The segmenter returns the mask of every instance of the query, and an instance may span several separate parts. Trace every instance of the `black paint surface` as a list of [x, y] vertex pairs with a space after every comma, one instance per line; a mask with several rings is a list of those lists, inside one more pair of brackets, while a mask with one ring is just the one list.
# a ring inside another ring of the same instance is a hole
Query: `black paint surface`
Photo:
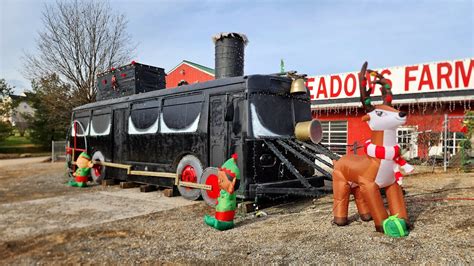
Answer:
[[[165, 74], [164, 69], [147, 65], [136, 63], [134, 63], [129, 65], [123, 66], [117, 69], [98, 74], [97, 79], [97, 100], [103, 100], [115, 98], [157, 90], [164, 89], [166, 88]], [[113, 76], [116, 81], [114, 85], [113, 80]]]
[[[250, 117], [250, 103], [255, 104], [262, 122], [271, 129], [284, 134], [283, 138], [293, 137], [294, 126], [297, 122], [311, 120], [310, 102], [308, 94], [295, 97], [289, 94], [291, 79], [267, 75], [254, 75], [241, 77], [226, 78], [202, 83], [182, 86], [167, 90], [160, 90], [92, 103], [74, 109], [74, 114], [82, 122], [87, 123], [88, 117], [94, 118], [98, 109], [102, 115], [112, 116], [112, 126], [109, 136], [87, 136], [89, 154], [99, 150], [105, 155], [105, 161], [132, 165], [134, 170], [176, 172], [176, 167], [181, 158], [189, 154], [196, 156], [204, 167], [219, 166], [234, 153], [239, 154], [238, 162], [241, 172], [241, 185], [238, 191], [239, 197], [251, 198], [256, 196], [251, 189], [251, 185], [295, 179], [265, 146], [262, 138], [255, 138], [252, 133]], [[128, 126], [130, 114], [136, 128], [145, 129], [151, 126], [162, 115], [168, 127], [179, 130], [188, 127], [199, 115], [200, 119], [196, 132], [176, 133], [161, 133], [161, 128], [154, 134], [128, 134]], [[153, 177], [127, 176], [125, 170], [108, 168], [105, 177], [173, 187], [173, 180]], [[289, 153], [285, 153], [288, 159], [304, 176], [311, 176], [315, 171]], [[229, 121], [225, 119], [229, 105], [234, 108]]]

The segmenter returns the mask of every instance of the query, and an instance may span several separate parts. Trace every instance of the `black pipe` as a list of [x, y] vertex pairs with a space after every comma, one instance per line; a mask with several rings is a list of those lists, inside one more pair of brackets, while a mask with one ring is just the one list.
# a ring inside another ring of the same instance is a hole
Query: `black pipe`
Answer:
[[245, 46], [248, 42], [247, 38], [244, 34], [234, 33], [220, 33], [213, 37], [213, 40], [215, 44], [215, 77], [216, 79], [228, 77], [243, 76], [244, 74], [244, 50]]

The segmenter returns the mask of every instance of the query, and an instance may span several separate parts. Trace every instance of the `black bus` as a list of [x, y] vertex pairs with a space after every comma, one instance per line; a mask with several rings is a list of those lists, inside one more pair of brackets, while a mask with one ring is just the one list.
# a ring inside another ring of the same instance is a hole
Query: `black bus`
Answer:
[[[98, 182], [104, 179], [116, 179], [171, 188], [176, 185], [183, 198], [195, 200], [202, 196], [210, 205], [214, 204], [219, 192], [215, 169], [234, 153], [238, 153], [238, 165], [241, 170], [240, 188], [236, 191], [238, 197], [248, 199], [269, 195], [294, 194], [318, 195], [325, 179], [331, 179], [330, 175], [321, 165], [332, 166], [321, 157], [338, 158], [321, 144], [300, 140], [295, 137], [295, 128], [298, 123], [312, 120], [308, 93], [294, 95], [289, 92], [293, 80], [285, 76], [275, 75], [250, 75], [226, 78], [168, 89], [159, 90], [91, 103], [75, 108], [72, 115], [72, 128], [68, 142], [68, 149], [77, 151], [72, 158], [76, 159], [81, 147], [91, 155], [96, 164], [91, 178]], [[71, 158], [69, 166], [72, 172], [74, 164]]]

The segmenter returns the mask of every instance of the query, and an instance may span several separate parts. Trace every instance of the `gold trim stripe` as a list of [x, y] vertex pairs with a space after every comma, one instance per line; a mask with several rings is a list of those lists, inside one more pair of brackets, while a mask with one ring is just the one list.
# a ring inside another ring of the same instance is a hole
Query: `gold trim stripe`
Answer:
[[[121, 164], [117, 163], [105, 162], [94, 162], [94, 164], [97, 164], [109, 167], [115, 168], [119, 168], [123, 169], [130, 170], [132, 166], [130, 165]], [[126, 172], [129, 173], [129, 171]]]
[[170, 178], [174, 179], [178, 176], [174, 173], [159, 172], [143, 171], [137, 171], [133, 170], [128, 174], [133, 175], [149, 176], [160, 177]]
[[148, 176], [159, 177], [174, 179], [175, 179], [175, 184], [178, 184], [178, 175], [175, 173], [158, 172], [146, 171], [131, 170], [132, 166], [132, 165], [121, 164], [117, 163], [105, 162], [94, 162], [94, 164], [100, 165], [108, 167], [124, 169], [127, 170], [127, 174], [130, 175]]
[[212, 190], [212, 186], [210, 185], [203, 184], [199, 184], [191, 182], [187, 182], [181, 181], [179, 182], [179, 186], [195, 188], [207, 190]]

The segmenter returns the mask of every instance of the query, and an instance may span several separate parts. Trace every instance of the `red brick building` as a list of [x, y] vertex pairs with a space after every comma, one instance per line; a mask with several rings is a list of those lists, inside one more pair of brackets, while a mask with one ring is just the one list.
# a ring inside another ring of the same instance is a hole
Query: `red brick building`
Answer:
[[182, 61], [182, 62], [168, 72], [166, 78], [166, 88], [172, 88], [177, 87], [180, 83], [185, 83], [185, 82], [189, 84], [207, 81], [214, 79], [214, 69], [195, 63], [185, 60]]
[[[407, 66], [376, 69], [391, 81], [394, 97], [393, 106], [408, 113], [407, 124], [397, 130], [398, 139], [406, 158], [420, 157], [425, 158], [430, 155], [441, 155], [443, 151], [443, 124], [446, 114], [449, 122], [447, 144], [448, 152], [454, 156], [459, 140], [463, 138], [461, 121], [465, 111], [474, 109], [474, 59], [469, 58], [459, 60], [447, 61]], [[323, 122], [324, 139], [322, 143], [329, 145], [331, 149], [343, 154], [353, 152], [354, 144], [360, 146], [370, 137], [371, 132], [366, 123], [361, 121], [364, 111], [360, 106], [357, 72], [320, 76], [310, 76], [306, 84], [310, 92], [312, 104], [313, 117]], [[381, 103], [380, 91], [378, 87], [372, 87], [372, 96], [374, 104]], [[359, 153], [364, 152], [360, 148]]]

